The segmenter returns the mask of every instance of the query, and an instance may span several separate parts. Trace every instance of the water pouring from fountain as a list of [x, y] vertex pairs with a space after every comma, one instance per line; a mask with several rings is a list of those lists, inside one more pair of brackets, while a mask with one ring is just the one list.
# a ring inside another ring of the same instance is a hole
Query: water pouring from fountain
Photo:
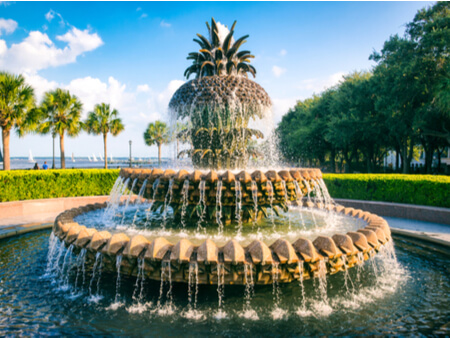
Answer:
[[[53, 233], [58, 243], [80, 257], [82, 285], [89, 284], [89, 294], [94, 288], [94, 279], [106, 273], [115, 273], [117, 277], [115, 303], [120, 304], [122, 276], [136, 277], [133, 299], [142, 301], [146, 280], [160, 281], [160, 292], [156, 306], [158, 312], [172, 311], [173, 300], [172, 283], [185, 283], [190, 313], [196, 309], [199, 284], [213, 284], [217, 287], [218, 317], [226, 317], [226, 285], [245, 285], [245, 311], [252, 314], [251, 299], [257, 285], [273, 285], [274, 318], [285, 315], [280, 306], [282, 295], [280, 284], [295, 282], [301, 284], [302, 310], [306, 306], [304, 285], [308, 279], [317, 279], [317, 291], [326, 305], [327, 275], [339, 273], [345, 274], [346, 289], [352, 287], [347, 270], [362, 264], [392, 242], [388, 224], [383, 218], [365, 211], [339, 206], [330, 197], [319, 169], [274, 167], [274, 143], [267, 142], [255, 148], [248, 145], [251, 140], [273, 140], [270, 133], [266, 134], [250, 126], [267, 117], [271, 107], [270, 97], [260, 85], [248, 78], [248, 74], [255, 76], [256, 71], [249, 61], [253, 56], [247, 51], [238, 51], [248, 36], [234, 40], [235, 22], [229, 30], [213, 19], [208, 26], [209, 38], [198, 35], [199, 52], [190, 53], [188, 57], [193, 63], [184, 73], [188, 77], [193, 74], [197, 77], [187, 82], [176, 91], [169, 104], [172, 121], [187, 121], [188, 127], [178, 136], [189, 140], [191, 147], [177, 155], [190, 155], [194, 169], [122, 169], [106, 204], [96, 204], [67, 211], [56, 217]], [[48, 265], [51, 270], [60, 263], [62, 251], [52, 247]], [[92, 280], [85, 284], [84, 266], [93, 266]], [[264, 163], [265, 168], [248, 169], [249, 163]]]

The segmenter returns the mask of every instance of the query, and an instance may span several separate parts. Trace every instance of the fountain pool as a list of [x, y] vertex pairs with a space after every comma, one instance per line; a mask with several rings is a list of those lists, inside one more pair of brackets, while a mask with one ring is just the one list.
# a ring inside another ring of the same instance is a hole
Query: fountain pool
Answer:
[[[450, 260], [447, 256], [429, 252], [404, 240], [395, 240], [396, 261], [374, 257], [374, 265], [367, 261], [359, 270], [350, 268], [346, 287], [346, 276], [340, 273], [328, 277], [325, 294], [318, 291], [316, 279], [304, 280], [304, 295], [299, 283], [280, 284], [278, 311], [274, 306], [272, 285], [255, 285], [250, 302], [250, 308], [246, 307], [245, 286], [224, 286], [225, 295], [222, 314], [218, 315], [217, 286], [198, 285], [196, 312], [189, 310], [188, 284], [174, 283], [172, 289], [172, 308], [158, 307], [160, 283], [146, 278], [144, 295], [140, 305], [133, 299], [136, 278], [124, 277], [121, 282], [120, 295], [120, 306], [114, 307], [116, 292], [116, 274], [104, 272], [100, 282], [101, 295], [97, 297], [89, 297], [89, 286], [92, 270], [85, 270], [84, 287], [80, 276], [75, 290], [76, 267], [68, 274], [68, 282], [46, 273], [50, 231], [42, 231], [0, 241], [0, 248], [0, 335], [85, 335], [89, 334], [106, 335], [221, 335], [236, 336], [245, 334], [260, 335], [372, 335], [401, 334], [448, 335], [450, 318], [448, 307], [448, 295], [450, 291], [450, 281], [448, 268]], [[192, 292], [193, 301], [195, 297], [195, 288]]]

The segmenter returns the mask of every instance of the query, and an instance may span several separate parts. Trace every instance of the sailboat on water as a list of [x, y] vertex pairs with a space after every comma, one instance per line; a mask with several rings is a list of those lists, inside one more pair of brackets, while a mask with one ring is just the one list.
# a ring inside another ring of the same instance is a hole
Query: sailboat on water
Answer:
[[29, 152], [29, 156], [28, 161], [30, 163], [34, 163], [36, 162], [33, 157], [31, 150], [30, 148]]
[[93, 162], [97, 162], [98, 161], [94, 153], [93, 154]]
[[101, 154], [99, 154], [100, 161], [104, 162], [103, 161], [103, 158]]
[[89, 162], [92, 162], [92, 160], [88, 154], [88, 158]]
[[74, 153], [72, 153], [72, 162], [75, 162], [74, 155]]

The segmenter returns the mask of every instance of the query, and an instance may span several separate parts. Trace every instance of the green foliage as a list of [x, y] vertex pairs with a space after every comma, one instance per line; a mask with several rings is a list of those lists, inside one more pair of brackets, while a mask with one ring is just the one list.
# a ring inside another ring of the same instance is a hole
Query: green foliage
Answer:
[[60, 148], [61, 168], [65, 169], [65, 161], [64, 138], [65, 134], [73, 137], [77, 136], [84, 127], [84, 124], [81, 119], [82, 103], [76, 96], [71, 94], [68, 90], [58, 88], [52, 91], [49, 91], [44, 94], [44, 98], [40, 108], [41, 114], [41, 122], [38, 128], [38, 132], [45, 134], [51, 133], [53, 137], [59, 134], [60, 142]]
[[27, 132], [33, 131], [36, 127], [38, 120], [37, 110], [35, 108], [35, 100], [33, 88], [26, 84], [25, 79], [22, 75], [16, 75], [4, 72], [0, 72], [0, 127], [2, 131], [2, 141], [4, 153], [3, 170], [10, 170], [10, 153], [9, 146], [11, 129], [15, 128], [19, 136], [23, 136]]
[[446, 176], [418, 175], [384, 174], [325, 174], [323, 178], [332, 197], [337, 198], [389, 202], [442, 207], [450, 208], [450, 177]]
[[355, 72], [346, 77], [336, 86], [310, 99], [300, 102], [284, 116], [278, 127], [282, 153], [287, 160], [300, 164], [325, 165], [334, 172], [337, 161], [348, 173], [361, 169], [364, 162], [367, 172], [377, 171], [381, 167], [383, 158], [387, 151], [394, 150], [400, 154], [404, 173], [408, 173], [415, 148], [420, 145], [425, 151], [426, 172], [430, 173], [434, 152], [450, 145], [450, 60], [449, 56], [450, 36], [450, 2], [439, 2], [434, 5], [419, 11], [411, 22], [407, 24], [404, 36], [393, 35], [385, 42], [381, 51], [373, 53], [369, 58], [377, 63], [371, 73]]
[[194, 39], [200, 46], [199, 52], [191, 52], [187, 58], [189, 60], [193, 60], [193, 64], [187, 68], [184, 74], [187, 79], [192, 74], [196, 74], [197, 78], [204, 76], [224, 75], [242, 75], [247, 77], [247, 73], [252, 74], [254, 78], [256, 74], [256, 69], [250, 63], [250, 59], [255, 57], [249, 53], [251, 52], [246, 50], [239, 52], [237, 51], [250, 35], [246, 35], [233, 42], [234, 28], [237, 22], [235, 21], [227, 35], [221, 41], [220, 36], [219, 27], [213, 17], [210, 26], [208, 22], [206, 23], [209, 35], [209, 40], [200, 34], [197, 35], [199, 39]]
[[82, 104], [80, 100], [76, 96], [71, 94], [68, 90], [58, 89], [44, 93], [44, 99], [41, 105], [42, 119], [39, 130], [41, 134], [46, 134], [50, 133], [54, 134], [63, 135], [66, 133], [70, 136], [77, 136], [84, 126], [81, 120]]
[[107, 169], [107, 134], [110, 133], [114, 136], [116, 136], [125, 129], [121, 119], [117, 116], [119, 116], [118, 110], [114, 109], [111, 111], [109, 104], [102, 103], [95, 105], [93, 112], [90, 112], [85, 122], [84, 121], [84, 126], [88, 133], [96, 135], [103, 134], [104, 150], [104, 168]]
[[111, 110], [110, 105], [105, 103], [95, 105], [94, 111], [90, 112], [86, 121], [85, 122], [85, 127], [88, 133], [96, 135], [102, 134], [106, 134], [110, 133], [114, 136], [116, 136], [125, 129], [121, 119], [119, 117], [119, 112], [115, 109]]
[[74, 169], [72, 170], [42, 170], [38, 171], [28, 170], [20, 170], [0, 172], [0, 202], [23, 200], [53, 198], [86, 196], [109, 195], [114, 183], [118, 176], [119, 170], [89, 169]]
[[160, 145], [168, 143], [170, 140], [169, 130], [165, 122], [158, 121], [153, 122], [149, 124], [144, 134], [144, 139], [145, 143], [149, 146], [156, 145], [160, 146]]
[[165, 123], [160, 121], [156, 121], [149, 124], [143, 135], [145, 144], [151, 146], [156, 144], [158, 148], [158, 160], [159, 166], [161, 163], [161, 146], [170, 142], [171, 135], [169, 129]]

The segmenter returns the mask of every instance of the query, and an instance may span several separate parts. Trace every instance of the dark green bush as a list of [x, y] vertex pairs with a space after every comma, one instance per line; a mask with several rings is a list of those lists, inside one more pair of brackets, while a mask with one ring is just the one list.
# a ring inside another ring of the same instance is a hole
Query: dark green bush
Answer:
[[382, 174], [325, 174], [324, 180], [332, 197], [336, 198], [390, 202], [433, 206], [450, 208], [450, 177], [446, 176], [420, 175]]
[[119, 170], [89, 169], [75, 169], [71, 170], [41, 170], [37, 171], [29, 170], [5, 171], [0, 171], [0, 202], [23, 200], [66, 197], [108, 195], [113, 185], [119, 174]]
[[[450, 208], [450, 176], [415, 175], [377, 174], [324, 174], [324, 180], [332, 197], [337, 198], [379, 201], [435, 206]], [[35, 171], [31, 170], [0, 172], [0, 202], [35, 199], [85, 196], [108, 195], [114, 183], [118, 176], [119, 170], [89, 169], [74, 169], [72, 170], [45, 170]]]

